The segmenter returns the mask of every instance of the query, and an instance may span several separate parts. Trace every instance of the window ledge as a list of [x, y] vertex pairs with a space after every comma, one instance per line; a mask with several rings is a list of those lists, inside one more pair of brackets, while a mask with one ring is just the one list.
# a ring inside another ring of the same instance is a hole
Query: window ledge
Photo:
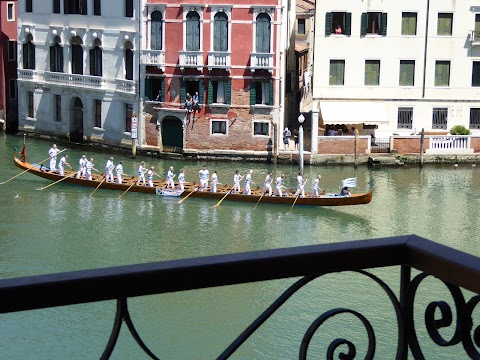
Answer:
[[105, 132], [105, 129], [103, 128], [97, 127], [93, 127], [93, 130], [97, 132]]
[[343, 34], [339, 34], [333, 33], [329, 35], [331, 36], [329, 37], [339, 38], [343, 38], [351, 35]]
[[383, 35], [379, 34], [365, 34], [365, 37], [368, 38], [380, 38], [384, 37]]
[[231, 104], [214, 103], [210, 104], [207, 105], [211, 108], [230, 108]]
[[228, 135], [229, 134], [217, 133], [212, 133], [211, 136], [216, 136], [227, 137]]
[[270, 109], [274, 107], [272, 105], [260, 104], [256, 104], [255, 105], [251, 105], [250, 104], [251, 108], [266, 109]]

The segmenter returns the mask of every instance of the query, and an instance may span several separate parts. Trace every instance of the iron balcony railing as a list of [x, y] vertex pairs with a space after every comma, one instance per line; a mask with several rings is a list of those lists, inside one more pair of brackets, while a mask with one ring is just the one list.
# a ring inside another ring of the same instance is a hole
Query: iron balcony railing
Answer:
[[[217, 359], [227, 359], [283, 304], [302, 287], [318, 277], [335, 272], [354, 271], [379, 285], [385, 292], [395, 310], [396, 324], [392, 324], [392, 332], [398, 334], [396, 343], [393, 347], [391, 359], [404, 360], [411, 353], [415, 359], [424, 359], [424, 353], [416, 332], [418, 327], [425, 326], [432, 342], [441, 347], [457, 346], [459, 359], [480, 359], [480, 324], [477, 324], [480, 298], [480, 259], [476, 257], [410, 234], [410, 236], [398, 237], [242, 253], [82, 271], [0, 280], [0, 312], [4, 313], [116, 299], [117, 307], [112, 333], [101, 358], [108, 359], [112, 353], [124, 322], [137, 343], [150, 358], [158, 358], [142, 339], [136, 329], [128, 308], [128, 299], [133, 297], [287, 278], [301, 277], [283, 293], [219, 355]], [[310, 325], [299, 345], [299, 359], [305, 359], [311, 339], [324, 322], [340, 314], [348, 314], [359, 320], [365, 328], [367, 341], [354, 340], [367, 348], [365, 359], [374, 359], [376, 347], [375, 330], [367, 317], [358, 311], [346, 308], [334, 308], [322, 314]], [[421, 309], [423, 302], [417, 300], [417, 291], [427, 277], [436, 277], [445, 285], [453, 300], [452, 304], [442, 300], [434, 301]], [[399, 266], [399, 296], [380, 278], [365, 270], [388, 266]], [[333, 359], [334, 353], [341, 347], [349, 352], [338, 358], [355, 359], [356, 346], [352, 340], [338, 338], [328, 345], [327, 359]], [[414, 322], [414, 311], [424, 310], [424, 325]], [[466, 295], [460, 288], [472, 291], [475, 295]], [[449, 328], [449, 339], [445, 339], [444, 328]]]

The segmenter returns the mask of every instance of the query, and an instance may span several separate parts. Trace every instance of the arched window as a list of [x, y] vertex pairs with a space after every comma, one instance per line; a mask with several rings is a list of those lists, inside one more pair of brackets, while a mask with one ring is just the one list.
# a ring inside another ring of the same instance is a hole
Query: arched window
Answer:
[[83, 75], [83, 63], [84, 61], [83, 56], [83, 50], [82, 43], [83, 45], [82, 39], [78, 36], [76, 36], [71, 39], [71, 49], [72, 74], [78, 74]]
[[125, 79], [128, 80], [133, 80], [133, 50], [132, 52], [133, 47], [132, 43], [128, 40], [125, 44]]
[[158, 11], [154, 11], [151, 15], [151, 50], [162, 50], [162, 38], [163, 20], [162, 13]]
[[214, 17], [214, 46], [213, 51], [228, 51], [228, 19], [227, 15], [223, 12], [217, 12]]
[[265, 13], [260, 13], [256, 19], [256, 53], [270, 53], [271, 24], [271, 19], [269, 15]]
[[190, 11], [186, 17], [186, 51], [200, 51], [200, 17], [198, 13], [194, 11]]
[[53, 42], [55, 44], [50, 46], [50, 71], [53, 72], [64, 72], [64, 68], [63, 47], [59, 44], [61, 44], [61, 38], [58, 36], [56, 36]]
[[30, 32], [26, 37], [27, 42], [23, 44], [23, 68], [26, 69], [35, 69], [35, 46], [33, 43], [33, 36]]
[[90, 75], [93, 76], [102, 76], [102, 53], [101, 44], [102, 46], [100, 39], [96, 38], [94, 42], [94, 46], [93, 48], [89, 50], [90, 64]]

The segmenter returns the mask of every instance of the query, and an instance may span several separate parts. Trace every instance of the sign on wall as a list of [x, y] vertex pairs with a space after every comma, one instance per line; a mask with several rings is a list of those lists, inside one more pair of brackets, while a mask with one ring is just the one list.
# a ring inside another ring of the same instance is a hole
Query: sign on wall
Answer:
[[138, 118], [135, 116], [134, 115], [131, 119], [131, 135], [132, 139], [137, 139], [138, 133], [137, 134], [138, 124]]

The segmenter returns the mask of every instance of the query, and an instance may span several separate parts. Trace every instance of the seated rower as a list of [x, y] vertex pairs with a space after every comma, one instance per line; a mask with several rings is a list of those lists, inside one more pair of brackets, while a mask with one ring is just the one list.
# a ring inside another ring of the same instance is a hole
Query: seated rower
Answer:
[[351, 194], [349, 190], [348, 191], [348, 187], [343, 187], [340, 192], [341, 193], [336, 194], [339, 196], [350, 196]]

